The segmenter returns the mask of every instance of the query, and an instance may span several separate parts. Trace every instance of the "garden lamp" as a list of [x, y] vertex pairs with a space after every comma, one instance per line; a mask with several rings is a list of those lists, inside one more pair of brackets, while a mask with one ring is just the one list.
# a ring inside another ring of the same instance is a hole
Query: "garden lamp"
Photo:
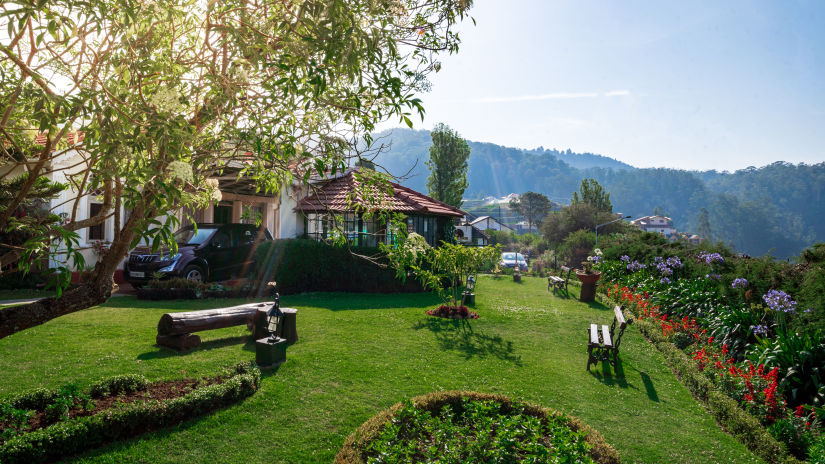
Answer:
[[278, 337], [279, 330], [284, 318], [284, 313], [281, 311], [279, 303], [279, 296], [276, 292], [271, 308], [267, 311], [267, 331], [270, 332], [270, 340], [275, 341]]
[[469, 275], [467, 279], [466, 286], [466, 290], [469, 294], [473, 292], [476, 281], [473, 275]]

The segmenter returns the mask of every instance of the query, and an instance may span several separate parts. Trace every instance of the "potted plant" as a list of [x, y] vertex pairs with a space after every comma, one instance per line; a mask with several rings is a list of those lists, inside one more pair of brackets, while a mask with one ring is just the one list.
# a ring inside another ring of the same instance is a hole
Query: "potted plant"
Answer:
[[594, 249], [594, 255], [588, 256], [587, 260], [581, 263], [581, 269], [577, 269], [576, 272], [577, 277], [582, 283], [582, 287], [580, 295], [580, 301], [586, 302], [595, 301], [596, 285], [601, 276], [601, 271], [593, 271], [593, 265], [600, 261], [602, 253], [600, 249]]

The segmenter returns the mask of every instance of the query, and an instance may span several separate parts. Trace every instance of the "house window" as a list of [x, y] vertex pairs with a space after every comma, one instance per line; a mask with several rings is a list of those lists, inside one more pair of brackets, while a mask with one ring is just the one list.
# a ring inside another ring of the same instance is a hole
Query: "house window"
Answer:
[[[87, 241], [97, 240], [104, 240], [104, 232], [105, 222], [88, 228]], [[99, 215], [103, 208], [103, 205], [99, 203], [91, 203], [89, 210], [89, 218]]]

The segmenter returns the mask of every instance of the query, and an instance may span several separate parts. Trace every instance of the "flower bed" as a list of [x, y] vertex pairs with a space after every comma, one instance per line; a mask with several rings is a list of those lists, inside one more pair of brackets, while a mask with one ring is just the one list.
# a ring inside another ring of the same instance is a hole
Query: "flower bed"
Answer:
[[618, 454], [597, 432], [575, 418], [534, 405], [513, 401], [504, 396], [455, 391], [434, 393], [397, 404], [373, 417], [347, 438], [334, 462], [340, 463], [463, 462], [546, 462], [619, 463]]
[[[699, 252], [693, 258], [693, 275], [686, 275], [679, 257], [655, 258], [653, 263], [644, 264], [623, 255], [619, 261], [605, 262], [600, 265], [607, 277], [601, 291], [634, 313], [638, 321], [647, 321], [639, 326], [649, 339], [671, 343], [685, 354], [696, 370], [696, 376], [687, 371], [680, 375], [694, 394], [706, 403], [723, 426], [771, 463], [785, 461], [784, 452], [764, 438], [754, 439], [758, 435], [748, 421], [721, 404], [720, 400], [698, 386], [707, 384], [733, 401], [733, 405], [748, 413], [798, 458], [805, 458], [820, 449], [825, 440], [820, 419], [825, 410], [807, 403], [822, 397], [823, 389], [816, 384], [822, 376], [818, 369], [824, 348], [817, 332], [798, 334], [788, 330], [788, 319], [794, 316], [796, 304], [787, 293], [773, 288], [762, 295], [761, 302], [748, 288], [749, 284], [746, 278], [728, 278], [728, 284], [744, 301], [728, 301], [717, 291], [723, 279], [720, 273], [726, 260], [718, 253]], [[684, 362], [677, 356], [666, 353], [672, 366]], [[696, 275], [697, 270], [704, 271], [704, 276]]]
[[454, 319], [477, 319], [480, 317], [476, 312], [470, 311], [468, 307], [464, 306], [456, 306], [441, 305], [438, 308], [426, 311], [426, 314], [431, 316]]
[[260, 371], [250, 363], [242, 363], [211, 378], [200, 380], [188, 379], [150, 383], [142, 376], [136, 375], [119, 376], [99, 382], [86, 391], [81, 391], [74, 385], [64, 386], [57, 390], [38, 389], [0, 402], [0, 462], [7, 464], [51, 461], [117, 440], [131, 437], [151, 430], [176, 424], [215, 409], [234, 403], [254, 393], [260, 380]]

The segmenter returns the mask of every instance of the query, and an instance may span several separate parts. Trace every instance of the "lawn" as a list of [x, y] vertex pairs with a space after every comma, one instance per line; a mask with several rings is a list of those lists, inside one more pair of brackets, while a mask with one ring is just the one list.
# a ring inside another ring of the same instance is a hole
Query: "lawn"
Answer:
[[[576, 415], [601, 432], [627, 462], [664, 463], [748, 463], [761, 461], [721, 429], [673, 375], [658, 352], [631, 325], [622, 342], [620, 376], [609, 375], [606, 366], [586, 372], [586, 327], [592, 322], [608, 323], [613, 316], [610, 308], [549, 295], [544, 280], [526, 277], [522, 283], [482, 276], [478, 284], [476, 309], [482, 317], [467, 324], [428, 317], [423, 312], [438, 302], [431, 295], [308, 294], [282, 297], [283, 306], [298, 307], [299, 342], [288, 349], [288, 362], [264, 377], [260, 391], [242, 403], [189, 422], [78, 456], [69, 462], [285, 462], [294, 463], [331, 462], [345, 437], [370, 416], [402, 399], [442, 389], [462, 389], [510, 395]], [[167, 311], [235, 305], [241, 300], [151, 302], [120, 296], [104, 305], [56, 319], [44, 325], [0, 340], [0, 395], [42, 386], [53, 387], [75, 379], [85, 386], [100, 378], [122, 373], [141, 373], [153, 380], [212, 375], [220, 366], [254, 358], [254, 345], [249, 342], [245, 328], [237, 327], [201, 333], [204, 343], [192, 352], [180, 354], [154, 346], [157, 320]]]

